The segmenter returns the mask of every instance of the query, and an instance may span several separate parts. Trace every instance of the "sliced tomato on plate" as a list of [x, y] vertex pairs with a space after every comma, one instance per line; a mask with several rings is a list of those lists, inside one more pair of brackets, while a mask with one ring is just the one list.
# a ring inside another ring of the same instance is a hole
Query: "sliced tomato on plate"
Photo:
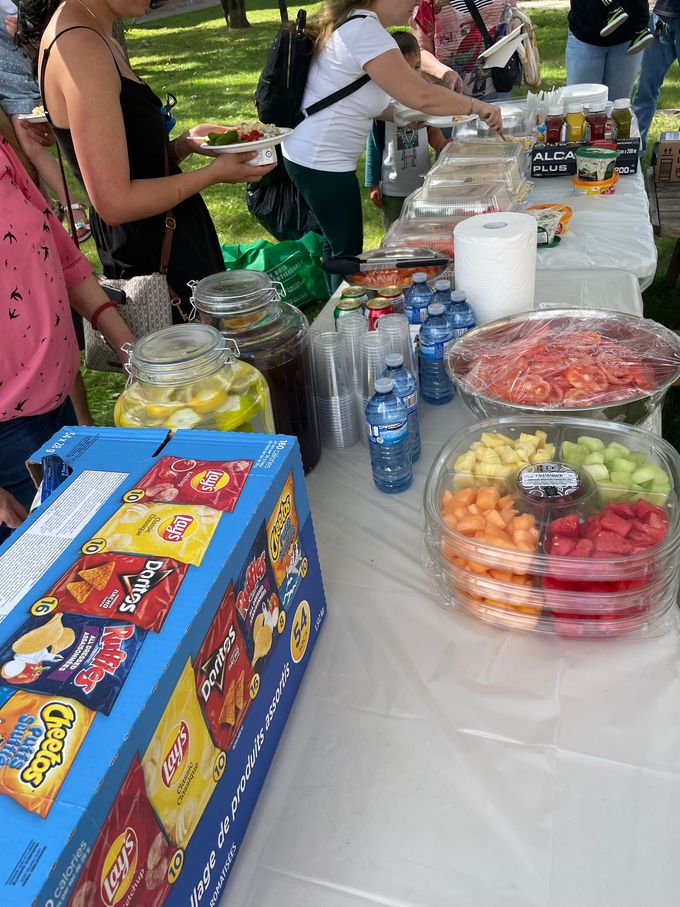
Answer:
[[576, 388], [588, 389], [592, 392], [605, 390], [609, 382], [605, 373], [599, 365], [595, 364], [581, 364], [579, 365], [574, 365], [565, 370], [564, 375], [571, 385]]

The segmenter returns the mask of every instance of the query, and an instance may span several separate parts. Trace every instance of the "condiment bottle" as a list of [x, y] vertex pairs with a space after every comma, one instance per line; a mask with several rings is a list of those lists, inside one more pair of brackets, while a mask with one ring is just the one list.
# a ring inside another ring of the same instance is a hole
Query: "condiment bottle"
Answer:
[[565, 120], [560, 106], [554, 106], [549, 108], [546, 120], [546, 144], [556, 144], [560, 142], [562, 138], [562, 131], [564, 126]]
[[589, 135], [588, 139], [590, 142], [599, 141], [604, 141], [607, 121], [606, 107], [604, 103], [596, 103], [589, 105], [588, 111], [585, 118], [589, 128]]
[[622, 98], [614, 101], [612, 117], [616, 125], [616, 140], [622, 140], [629, 139], [632, 119], [632, 114], [629, 98]]
[[567, 105], [567, 110], [565, 118], [566, 126], [566, 141], [571, 142], [582, 142], [583, 136], [585, 125], [585, 117], [583, 113], [582, 105], [578, 103]]

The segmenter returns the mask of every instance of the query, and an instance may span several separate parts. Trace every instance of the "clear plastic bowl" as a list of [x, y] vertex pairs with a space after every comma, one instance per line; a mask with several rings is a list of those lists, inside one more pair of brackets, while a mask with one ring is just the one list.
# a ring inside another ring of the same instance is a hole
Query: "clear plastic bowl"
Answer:
[[418, 219], [438, 219], [445, 220], [466, 218], [474, 215], [512, 210], [516, 205], [504, 182], [496, 182], [487, 184], [464, 184], [453, 187], [424, 187], [415, 191], [405, 199], [400, 218], [401, 220]]
[[[605, 636], [630, 632], [645, 634], [659, 627], [677, 600], [680, 577], [680, 506], [680, 456], [668, 443], [636, 428], [563, 417], [526, 416], [487, 421], [461, 430], [442, 449], [430, 471], [424, 496], [426, 564], [440, 602], [500, 625], [577, 636]], [[646, 483], [638, 485], [625, 478], [628, 459]], [[584, 463], [575, 453], [589, 443]]]
[[566, 410], [576, 415], [634, 424], [643, 423], [660, 404], [667, 389], [680, 375], [680, 339], [676, 333], [652, 321], [623, 313], [603, 310], [555, 308], [522, 313], [483, 325], [463, 335], [449, 351], [446, 365], [451, 378], [456, 381], [464, 403], [476, 416], [487, 417], [537, 412], [555, 413]]

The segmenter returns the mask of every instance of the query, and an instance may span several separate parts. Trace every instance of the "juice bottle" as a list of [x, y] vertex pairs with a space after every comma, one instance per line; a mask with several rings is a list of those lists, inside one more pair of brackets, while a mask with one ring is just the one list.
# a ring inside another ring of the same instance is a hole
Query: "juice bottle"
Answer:
[[590, 104], [585, 118], [589, 128], [589, 141], [604, 141], [607, 122], [606, 108], [604, 103]]
[[566, 141], [571, 142], [582, 142], [583, 136], [585, 125], [585, 118], [581, 104], [576, 103], [568, 105], [565, 118], [566, 126]]
[[624, 140], [630, 138], [632, 115], [629, 98], [622, 98], [614, 101], [612, 117], [616, 125], [616, 136], [617, 140]]
[[561, 106], [554, 106], [549, 108], [546, 120], [546, 144], [556, 144], [560, 142], [562, 137], [562, 130], [565, 122]]

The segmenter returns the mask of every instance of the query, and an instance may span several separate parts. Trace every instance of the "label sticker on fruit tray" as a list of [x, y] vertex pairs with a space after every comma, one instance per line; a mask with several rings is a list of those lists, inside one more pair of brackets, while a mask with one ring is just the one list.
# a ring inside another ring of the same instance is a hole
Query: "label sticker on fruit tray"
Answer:
[[560, 462], [549, 462], [529, 465], [520, 471], [517, 479], [520, 490], [527, 496], [544, 500], [558, 498], [562, 499], [577, 495], [582, 489], [582, 483], [579, 475], [574, 469]]

